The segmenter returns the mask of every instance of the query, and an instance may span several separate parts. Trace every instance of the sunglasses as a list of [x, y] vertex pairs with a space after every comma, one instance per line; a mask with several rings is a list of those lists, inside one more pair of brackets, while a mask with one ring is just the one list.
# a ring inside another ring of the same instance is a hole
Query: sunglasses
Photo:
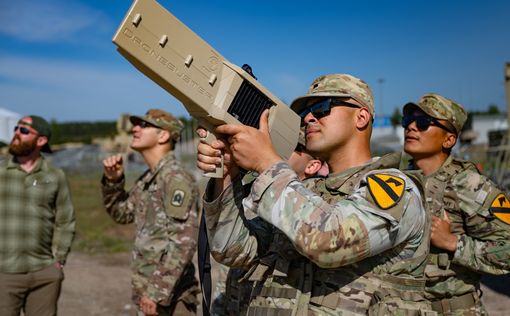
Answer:
[[454, 131], [442, 124], [436, 119], [429, 116], [422, 116], [407, 115], [405, 116], [404, 116], [401, 123], [402, 127], [406, 129], [412, 122], [416, 122], [416, 126], [418, 130], [423, 131], [428, 130], [429, 126], [434, 125], [446, 131], [451, 133], [455, 133]]
[[17, 126], [14, 127], [14, 132], [18, 131], [18, 129], [20, 133], [24, 135], [27, 135], [31, 133], [31, 130], [29, 128], [22, 126], [17, 125]]
[[327, 98], [329, 99], [324, 99], [314, 103], [307, 107], [306, 109], [299, 113], [302, 121], [310, 112], [317, 120], [330, 114], [332, 107], [337, 106], [344, 106], [356, 108], [360, 107], [346, 102], [339, 99], [331, 98]]
[[157, 129], [161, 128], [157, 126], [148, 122], [141, 120], [138, 121], [132, 125], [137, 126], [138, 126], [142, 128], [143, 129], [148, 127], [159, 128]]

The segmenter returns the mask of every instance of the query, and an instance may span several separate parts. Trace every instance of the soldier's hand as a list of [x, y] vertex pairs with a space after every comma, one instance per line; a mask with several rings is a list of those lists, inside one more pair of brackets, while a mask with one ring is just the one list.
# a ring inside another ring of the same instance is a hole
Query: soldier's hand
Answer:
[[453, 252], [456, 251], [457, 243], [457, 236], [451, 233], [450, 228], [450, 221], [446, 212], [444, 214], [445, 218], [443, 219], [432, 215], [431, 234], [431, 244], [437, 248]]
[[[201, 140], [198, 145], [197, 150], [197, 167], [204, 172], [213, 172], [221, 163], [221, 156], [223, 153], [224, 171], [224, 175], [232, 174], [232, 177], [236, 175], [238, 171], [237, 165], [232, 160], [230, 149], [227, 142], [222, 139], [218, 139], [209, 144]], [[203, 140], [207, 135], [208, 131], [201, 127], [196, 130], [198, 136]]]
[[124, 171], [123, 166], [123, 160], [122, 155], [118, 154], [107, 158], [103, 160], [103, 166], [104, 174], [107, 179], [111, 181], [116, 181], [120, 179], [123, 175]]
[[157, 306], [156, 302], [153, 301], [147, 297], [146, 298], [145, 296], [141, 298], [139, 302], [139, 307], [142, 312], [147, 316], [149, 316], [158, 315], [157, 310]]
[[221, 125], [216, 128], [216, 132], [227, 135], [233, 158], [237, 165], [245, 169], [254, 171], [261, 173], [275, 163], [281, 160], [281, 159], [274, 149], [272, 143], [269, 133], [268, 120], [269, 111], [265, 110], [262, 114], [259, 121], [259, 129], [244, 125], [232, 124]]

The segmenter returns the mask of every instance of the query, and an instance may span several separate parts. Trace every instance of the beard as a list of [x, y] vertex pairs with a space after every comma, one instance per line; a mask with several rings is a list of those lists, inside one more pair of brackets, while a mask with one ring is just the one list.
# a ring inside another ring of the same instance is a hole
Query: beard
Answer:
[[35, 138], [31, 141], [27, 141], [23, 142], [18, 136], [14, 136], [14, 137], [9, 146], [9, 153], [14, 156], [27, 156], [31, 154], [36, 148], [37, 141], [37, 137]]

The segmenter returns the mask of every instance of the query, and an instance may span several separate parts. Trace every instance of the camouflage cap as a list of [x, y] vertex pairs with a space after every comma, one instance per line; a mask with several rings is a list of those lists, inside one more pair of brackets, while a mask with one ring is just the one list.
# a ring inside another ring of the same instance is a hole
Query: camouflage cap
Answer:
[[418, 104], [412, 103], [407, 103], [404, 107], [403, 112], [405, 114], [411, 110], [413, 106], [417, 107], [423, 111], [429, 116], [434, 118], [448, 121], [459, 135], [467, 118], [467, 113], [461, 105], [452, 100], [446, 98], [434, 93], [429, 93], [422, 96]]
[[305, 128], [304, 126], [300, 128], [300, 130], [298, 140], [298, 142], [294, 151], [303, 153], [307, 153], [306, 148], [306, 139]]
[[132, 124], [136, 124], [140, 121], [144, 121], [149, 123], [159, 128], [169, 131], [171, 134], [172, 139], [177, 140], [180, 136], [180, 134], [184, 128], [184, 124], [179, 120], [169, 113], [159, 109], [149, 109], [144, 116], [130, 116], [130, 120]]
[[354, 99], [363, 107], [367, 108], [373, 118], [375, 115], [374, 101], [372, 92], [367, 83], [360, 79], [348, 74], [331, 74], [321, 76], [315, 79], [311, 85], [306, 95], [297, 98], [292, 102], [291, 107], [296, 113], [300, 113], [306, 106], [308, 100], [312, 98], [333, 97], [345, 97]]

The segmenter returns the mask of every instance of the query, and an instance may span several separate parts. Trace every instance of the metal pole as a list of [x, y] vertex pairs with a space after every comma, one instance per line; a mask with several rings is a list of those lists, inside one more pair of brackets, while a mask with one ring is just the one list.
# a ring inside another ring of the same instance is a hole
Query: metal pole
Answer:
[[379, 109], [377, 109], [376, 114], [378, 111], [381, 115], [382, 118], [385, 113], [384, 112], [383, 94], [383, 84], [385, 81], [385, 79], [383, 78], [381, 78], [376, 81], [379, 83], [380, 94], [379, 97], [380, 98], [379, 103]]
[[506, 63], [505, 78], [506, 95], [507, 105], [507, 137], [508, 135], [507, 140], [510, 140], [510, 63]]

